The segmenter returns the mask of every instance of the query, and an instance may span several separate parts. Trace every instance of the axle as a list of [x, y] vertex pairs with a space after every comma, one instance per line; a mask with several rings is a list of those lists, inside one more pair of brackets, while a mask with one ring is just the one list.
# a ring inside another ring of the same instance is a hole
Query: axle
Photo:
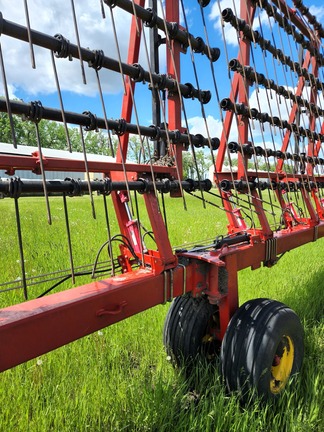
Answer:
[[[136, 181], [113, 181], [107, 177], [102, 180], [98, 180], [90, 181], [91, 189], [94, 192], [98, 192], [108, 196], [113, 191], [136, 191], [140, 193], [147, 193], [156, 189], [162, 193], [167, 193], [180, 190], [181, 189], [190, 192], [197, 190], [207, 191], [211, 189], [212, 185], [209, 179], [198, 181], [190, 179], [180, 182], [176, 180], [163, 179], [154, 181], [143, 178]], [[18, 198], [24, 195], [43, 194], [44, 190], [43, 182], [40, 180], [23, 180], [19, 178], [9, 178], [11, 179], [0, 180], [0, 191], [5, 197]], [[77, 196], [89, 192], [89, 183], [84, 180], [77, 180], [68, 178], [64, 180], [50, 180], [46, 181], [46, 188], [48, 193], [59, 194], [67, 194], [71, 196]]]

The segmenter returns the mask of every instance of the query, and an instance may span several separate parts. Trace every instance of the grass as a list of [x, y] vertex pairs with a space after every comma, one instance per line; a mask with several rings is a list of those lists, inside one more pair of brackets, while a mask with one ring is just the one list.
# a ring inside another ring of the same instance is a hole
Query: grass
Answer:
[[[154, 308], [1, 374], [0, 381], [0, 432], [89, 431], [159, 431], [284, 432], [321, 432], [324, 428], [323, 414], [324, 410], [324, 351], [323, 240], [286, 253], [273, 269], [262, 268], [253, 272], [248, 269], [239, 273], [240, 302], [256, 297], [269, 297], [285, 302], [298, 313], [305, 327], [305, 361], [298, 379], [293, 381], [277, 403], [260, 404], [256, 401], [243, 408], [237, 396], [226, 394], [216, 366], [198, 365], [189, 383], [168, 361], [162, 343], [162, 328], [168, 305]], [[62, 217], [62, 200], [57, 198], [50, 199], [54, 223], [49, 227], [46, 222], [44, 200], [29, 198], [20, 202], [23, 240], [25, 247], [26, 270], [28, 274], [69, 267], [65, 227]], [[182, 211], [181, 200], [166, 200], [170, 235], [173, 245], [214, 237], [225, 232], [226, 220], [223, 213], [209, 206], [204, 210], [200, 201], [187, 197], [188, 212]], [[97, 220], [91, 219], [91, 210], [88, 197], [69, 199], [69, 210], [72, 240], [76, 266], [92, 262], [98, 249], [107, 237], [101, 198], [96, 196]], [[18, 278], [20, 274], [19, 255], [16, 244], [15, 221], [12, 200], [3, 200], [1, 204], [3, 219], [1, 234], [1, 281]], [[21, 301], [21, 293], [8, 293], [0, 296], [2, 304]], [[143, 210], [141, 210], [141, 220], [147, 224]], [[117, 233], [116, 222], [112, 220], [113, 231]], [[38, 288], [30, 294], [37, 295]]]

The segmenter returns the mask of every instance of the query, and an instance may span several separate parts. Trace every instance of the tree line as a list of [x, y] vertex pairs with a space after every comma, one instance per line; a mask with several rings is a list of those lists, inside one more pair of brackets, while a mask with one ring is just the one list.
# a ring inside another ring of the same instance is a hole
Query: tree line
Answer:
[[[42, 119], [38, 125], [40, 140], [42, 147], [60, 150], [68, 150], [68, 142], [65, 128], [63, 124], [48, 120]], [[112, 156], [110, 141], [111, 140], [115, 155], [118, 144], [118, 138], [111, 134], [109, 139], [107, 131], [99, 130], [97, 131], [84, 131], [83, 135], [86, 149], [88, 153]], [[183, 152], [183, 174], [184, 178], [198, 179], [197, 168], [201, 178], [207, 177], [209, 167], [212, 163], [210, 156], [205, 154], [204, 150], [196, 150], [195, 155], [196, 163], [191, 151]], [[13, 115], [13, 120], [16, 140], [17, 144], [27, 146], [37, 146], [37, 138], [34, 124], [20, 116]], [[130, 136], [127, 159], [139, 163], [148, 163], [153, 154], [153, 143], [145, 140], [142, 144], [138, 136]], [[0, 113], [0, 142], [7, 143], [13, 143], [13, 138], [8, 115], [5, 113]], [[82, 141], [79, 128], [68, 126], [67, 131], [73, 152], [82, 152]]]

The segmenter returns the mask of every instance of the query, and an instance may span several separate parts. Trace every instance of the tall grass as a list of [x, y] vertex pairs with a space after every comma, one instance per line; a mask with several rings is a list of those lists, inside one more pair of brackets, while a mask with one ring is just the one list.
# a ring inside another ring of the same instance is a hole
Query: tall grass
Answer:
[[[324, 428], [323, 414], [324, 410], [324, 362], [323, 277], [323, 241], [318, 241], [286, 254], [273, 269], [263, 268], [255, 271], [245, 270], [239, 273], [240, 302], [256, 297], [269, 297], [285, 302], [298, 313], [305, 327], [305, 361], [299, 377], [291, 383], [278, 402], [265, 404], [255, 402], [243, 407], [236, 395], [226, 394], [217, 365], [198, 364], [190, 380], [186, 382], [180, 372], [173, 369], [164, 352], [161, 334], [168, 305], [154, 308], [1, 374], [0, 379], [0, 432], [51, 431], [205, 431], [240, 432], [244, 431], [281, 432], [321, 432]], [[52, 227], [47, 226], [43, 200], [31, 198], [21, 202], [22, 233], [26, 251], [26, 268], [29, 273], [69, 267], [61, 199], [51, 198], [54, 223]], [[174, 245], [214, 237], [225, 232], [226, 221], [223, 213], [211, 207], [204, 210], [200, 201], [187, 197], [188, 212], [181, 211], [181, 200], [166, 200], [170, 236]], [[77, 265], [92, 262], [99, 247], [107, 238], [101, 198], [96, 198], [97, 220], [92, 220], [88, 197], [70, 199], [69, 204], [73, 247]], [[19, 256], [16, 244], [15, 224], [12, 201], [4, 200], [1, 204], [3, 219], [1, 238], [1, 280], [19, 278]], [[142, 223], [148, 224], [141, 206]], [[19, 292], [13, 302], [22, 300]], [[3, 300], [3, 304], [9, 302], [9, 293]], [[117, 232], [116, 221], [112, 220], [113, 229]], [[51, 328], [47, 335], [51, 338]]]

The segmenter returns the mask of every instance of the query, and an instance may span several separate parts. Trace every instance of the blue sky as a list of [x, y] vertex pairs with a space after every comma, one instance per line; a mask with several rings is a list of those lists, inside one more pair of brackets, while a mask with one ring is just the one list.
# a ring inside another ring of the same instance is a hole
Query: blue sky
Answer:
[[[49, 52], [35, 46], [36, 70], [31, 69], [29, 49], [26, 43], [2, 36], [1, 40], [10, 94], [26, 101], [41, 100], [44, 106], [59, 107]], [[77, 60], [57, 59], [56, 62], [66, 110], [81, 112], [89, 110], [101, 117], [102, 112], [97, 90], [95, 72], [85, 64], [87, 86], [82, 83], [80, 64]], [[237, 36], [229, 24], [225, 24], [224, 31], [226, 42], [226, 49], [222, 40], [221, 23], [219, 17], [219, 11], [227, 7], [238, 8], [238, 0], [211, 1], [204, 10], [210, 45], [219, 47], [221, 51], [220, 59], [214, 65], [216, 80], [221, 99], [229, 95], [229, 82], [226, 64], [226, 55], [229, 59], [237, 57]], [[75, 0], [81, 45], [93, 49], [103, 49], [107, 56], [117, 58], [116, 46], [113, 36], [109, 10], [105, 7], [107, 18], [102, 19], [99, 0], [90, 0], [79, 2]], [[76, 41], [72, 18], [70, 0], [29, 0], [30, 23], [33, 29], [53, 35], [60, 32], [72, 42]], [[211, 102], [205, 106], [211, 136], [220, 136], [221, 128], [219, 110], [214, 91], [209, 62], [205, 56], [194, 54], [199, 77], [199, 84], [202, 90], [210, 89], [213, 96]], [[121, 77], [117, 74], [102, 70], [99, 73], [101, 78], [108, 118], [119, 118], [121, 109], [122, 84]], [[129, 35], [130, 15], [115, 8], [114, 13], [122, 59], [126, 59]], [[136, 103], [141, 125], [151, 125], [150, 94], [146, 85], [138, 84], [136, 91]], [[199, 7], [197, 0], [184, 1], [190, 33], [199, 36], [206, 40]], [[0, 0], [0, 9], [5, 19], [25, 25], [25, 18], [23, 0], [13, 1]], [[200, 103], [190, 100], [185, 102], [186, 111], [191, 132], [207, 134], [202, 118]], [[182, 57], [182, 83], [190, 82], [196, 87], [189, 49], [187, 55]], [[310, 1], [304, 0], [304, 4], [310, 7], [312, 12], [323, 22], [324, 8], [321, 1]], [[267, 97], [261, 88], [257, 101], [255, 90], [251, 88], [252, 101], [262, 105], [266, 111], [270, 109], [265, 105]], [[270, 40], [273, 29], [264, 15], [260, 14], [262, 30]], [[294, 84], [289, 75], [285, 77], [283, 71], [279, 71], [277, 76], [293, 88]], [[255, 50], [256, 59], [255, 64], [263, 72], [265, 67], [259, 52]], [[147, 61], [144, 48], [141, 51], [140, 62], [147, 70]], [[165, 56], [161, 49], [161, 72], [165, 72]], [[276, 35], [276, 43], [279, 48], [281, 43], [288, 50], [287, 41], [283, 41]], [[271, 72], [272, 65], [267, 57], [268, 68]], [[258, 18], [255, 22], [255, 28], [260, 29]]]

